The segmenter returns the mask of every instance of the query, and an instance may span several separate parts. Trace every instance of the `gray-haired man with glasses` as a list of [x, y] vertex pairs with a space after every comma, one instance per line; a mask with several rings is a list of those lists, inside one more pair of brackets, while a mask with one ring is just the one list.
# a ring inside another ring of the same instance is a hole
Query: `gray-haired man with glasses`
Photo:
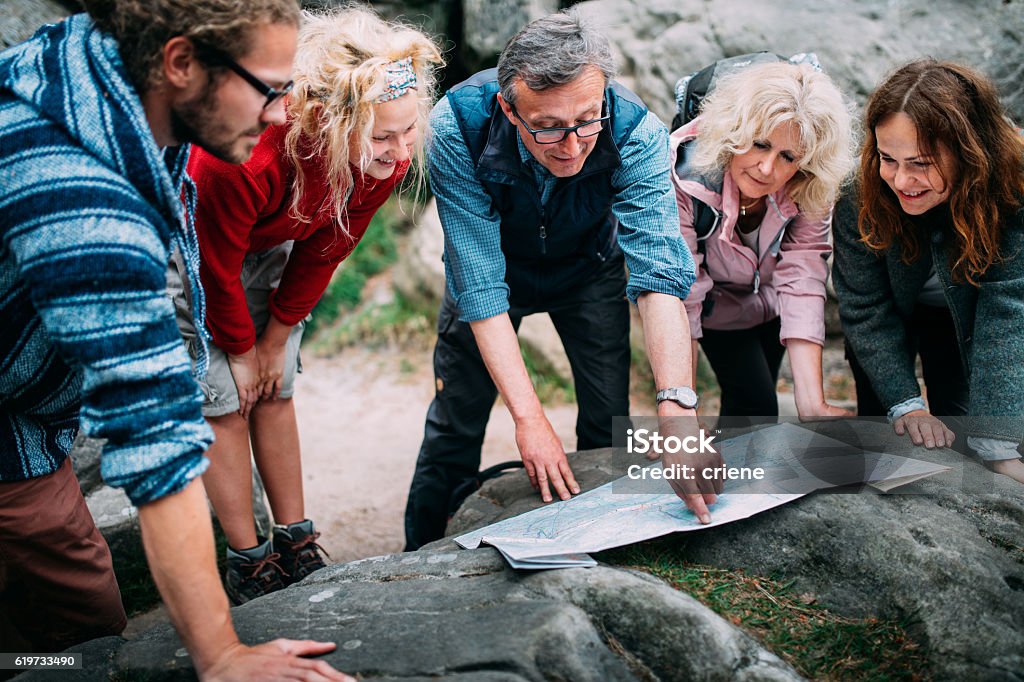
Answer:
[[[451, 89], [436, 106], [431, 119], [430, 179], [445, 234], [446, 295], [440, 310], [435, 358], [436, 394], [427, 414], [425, 432], [406, 511], [407, 550], [415, 549], [443, 535], [454, 492], [479, 472], [481, 442], [498, 391], [515, 420], [517, 444], [530, 480], [546, 502], [580, 492], [562, 446], [545, 415], [523, 364], [515, 331], [524, 315], [548, 312], [560, 336], [573, 371], [579, 410], [576, 430], [579, 450], [611, 446], [613, 415], [627, 415], [630, 353], [628, 300], [639, 304], [658, 389], [676, 388], [693, 397], [688, 328], [682, 303], [694, 279], [694, 262], [679, 233], [677, 210], [669, 179], [667, 130], [635, 95], [613, 81], [614, 65], [607, 39], [570, 11], [534, 21], [510, 41], [494, 70], [483, 71]], [[658, 406], [661, 415], [695, 415], [693, 407], [667, 400]], [[705, 520], [714, 494], [688, 496], [687, 503]]]

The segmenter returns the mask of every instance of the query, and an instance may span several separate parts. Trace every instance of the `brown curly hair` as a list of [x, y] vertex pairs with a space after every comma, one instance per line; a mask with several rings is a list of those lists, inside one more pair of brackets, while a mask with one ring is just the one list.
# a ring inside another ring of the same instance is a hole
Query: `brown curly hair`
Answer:
[[1020, 208], [1024, 197], [1024, 138], [1006, 116], [993, 83], [979, 72], [959, 64], [927, 58], [913, 61], [895, 70], [868, 99], [865, 117], [865, 136], [860, 165], [861, 199], [859, 226], [862, 242], [875, 251], [883, 251], [898, 244], [904, 264], [914, 262], [920, 255], [919, 234], [909, 225], [894, 193], [881, 178], [875, 128], [892, 114], [904, 113], [913, 121], [918, 133], [918, 147], [925, 155], [937, 155], [940, 145], [950, 152], [954, 166], [954, 177], [942, 179], [953, 184], [949, 199], [955, 241], [950, 263], [953, 279], [978, 286], [978, 279], [1003, 256], [1000, 252], [1002, 223]]
[[[83, 0], [83, 5], [98, 27], [115, 38], [130, 81], [142, 95], [158, 84], [161, 78], [160, 63], [163, 46], [175, 36], [184, 36], [200, 44], [215, 46], [234, 60], [243, 56], [250, 50], [251, 31], [258, 26], [269, 24], [299, 25], [300, 14], [297, 0]], [[211, 72], [220, 72], [222, 68], [211, 65]]]

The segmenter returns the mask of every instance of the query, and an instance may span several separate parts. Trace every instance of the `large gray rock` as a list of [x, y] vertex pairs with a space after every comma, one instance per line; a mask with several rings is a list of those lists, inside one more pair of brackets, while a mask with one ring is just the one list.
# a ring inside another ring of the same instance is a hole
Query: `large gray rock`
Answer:
[[[1024, 486], [990, 472], [950, 450], [928, 453], [892, 436], [890, 426], [877, 424], [877, 442], [884, 443], [887, 452], [931, 460], [953, 467], [953, 471], [898, 489], [894, 494], [815, 494], [743, 521], [678, 537], [676, 552], [691, 562], [795, 580], [795, 590], [816, 595], [820, 603], [841, 614], [856, 617], [872, 616], [900, 620], [913, 617], [912, 635], [923, 644], [936, 679], [1024, 680], [1024, 524]], [[524, 473], [517, 472], [489, 481], [467, 501], [448, 526], [450, 537], [541, 506]], [[570, 459], [578, 481], [585, 491], [624, 474], [612, 464], [611, 449], [577, 453]], [[454, 547], [450, 538], [429, 545], [434, 548]], [[836, 426], [822, 425], [824, 433]]]
[[818, 0], [814, 2], [727, 0], [590, 0], [579, 5], [580, 9], [605, 29], [619, 55], [623, 74], [649, 106], [667, 123], [674, 113], [673, 86], [677, 79], [721, 57], [763, 50], [787, 54], [814, 51], [825, 69], [851, 98], [861, 104], [887, 71], [912, 58], [926, 55], [965, 62], [983, 70], [996, 80], [1013, 115], [1024, 121], [1024, 82], [1020, 52], [1024, 37], [1024, 6], [1020, 2], [941, 0], [863, 0], [852, 4], [843, 0]]
[[[449, 33], [453, 14], [457, 13], [460, 0], [368, 0], [367, 4], [373, 7], [376, 12], [391, 20], [400, 20], [420, 26], [430, 34]], [[352, 3], [348, 0], [302, 0], [301, 5], [306, 9], [314, 10], [329, 7], [342, 7]]]
[[[115, 490], [106, 486], [100, 473], [100, 461], [104, 441], [84, 437], [79, 435], [71, 452], [72, 463], [81, 488], [100, 529], [110, 541], [105, 528], [113, 532], [121, 532], [123, 524], [118, 522], [133, 519], [136, 513], [126, 495], [119, 489]], [[254, 467], [253, 472], [253, 505], [257, 532], [265, 536], [270, 532], [272, 524], [261, 479]], [[131, 532], [137, 532], [137, 522], [133, 522], [136, 529]]]
[[45, 24], [59, 22], [70, 14], [69, 10], [61, 3], [54, 0], [3, 0], [3, 17], [0, 21], [0, 50], [21, 42], [32, 36], [39, 27]]
[[393, 285], [407, 300], [426, 305], [438, 306], [444, 294], [445, 282], [444, 265], [442, 259], [444, 248], [444, 235], [437, 209], [436, 200], [432, 197], [427, 204], [417, 215], [413, 227], [400, 245], [399, 259], [393, 271]]
[[463, 41], [462, 47], [464, 59], [474, 67], [483, 67], [492, 65], [509, 40], [527, 24], [532, 21], [557, 11], [559, 6], [558, 0], [504, 0], [498, 3], [491, 0], [462, 0], [463, 22]]
[[105, 485], [100, 472], [100, 461], [104, 440], [91, 439], [79, 434], [76, 439], [70, 454], [73, 467], [83, 495], [87, 497], [98, 489]]
[[[695, 600], [651, 577], [609, 567], [530, 573], [512, 572], [492, 549], [431, 552], [385, 556], [326, 568], [302, 583], [234, 609], [233, 618], [242, 641], [255, 642], [281, 636], [337, 641], [338, 649], [324, 658], [333, 665], [366, 680], [485, 680], [515, 682], [550, 680], [597, 681], [614, 680], [799, 680], [799, 675], [758, 643]], [[93, 643], [94, 678], [142, 679], [155, 680], [190, 679], [195, 672], [171, 626], [159, 626], [127, 644], [113, 637]]]

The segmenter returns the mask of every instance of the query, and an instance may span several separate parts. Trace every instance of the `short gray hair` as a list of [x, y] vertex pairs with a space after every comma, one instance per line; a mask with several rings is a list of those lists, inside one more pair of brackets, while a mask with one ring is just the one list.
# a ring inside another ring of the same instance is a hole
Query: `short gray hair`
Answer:
[[615, 76], [616, 67], [608, 39], [584, 20], [577, 10], [571, 9], [533, 21], [512, 38], [499, 57], [497, 67], [498, 81], [503, 99], [512, 104], [515, 98], [514, 83], [520, 78], [530, 90], [541, 91], [574, 81], [590, 65], [602, 71], [606, 83]]

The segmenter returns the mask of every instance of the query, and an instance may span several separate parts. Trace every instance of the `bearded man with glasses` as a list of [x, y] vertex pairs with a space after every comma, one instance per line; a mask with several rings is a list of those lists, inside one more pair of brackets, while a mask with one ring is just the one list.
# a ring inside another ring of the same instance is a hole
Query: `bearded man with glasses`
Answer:
[[[498, 391], [515, 420], [517, 444], [528, 475], [544, 501], [552, 500], [552, 489], [563, 501], [579, 491], [563, 448], [544, 413], [522, 361], [516, 331], [524, 315], [549, 313], [572, 366], [579, 409], [576, 431], [580, 450], [612, 445], [612, 416], [627, 416], [630, 353], [628, 300], [639, 305], [658, 389], [682, 389], [693, 401], [661, 402], [659, 415], [695, 416], [687, 322], [682, 304], [695, 277], [693, 260], [679, 233], [677, 209], [669, 179], [667, 129], [634, 94], [612, 80], [615, 67], [607, 39], [570, 10], [532, 22], [512, 39], [499, 58], [497, 69], [483, 71], [451, 89], [433, 110], [429, 171], [445, 236], [446, 293], [440, 309], [435, 360], [436, 394], [427, 414], [425, 432], [405, 513], [407, 551], [443, 536], [453, 492], [478, 474], [482, 438]], [[714, 496], [697, 494], [684, 499], [704, 521]]]
[[[244, 162], [267, 126], [286, 120], [280, 97], [291, 77], [299, 18], [295, 0], [84, 0], [88, 12], [42, 29], [31, 39], [0, 54], [0, 317], [5, 323], [0, 342], [0, 649], [51, 654], [95, 637], [120, 634], [126, 623], [109, 551], [87, 508], [67, 455], [78, 432], [106, 440], [100, 470], [107, 484], [123, 488], [137, 508], [146, 556], [168, 612], [202, 680], [351, 679], [322, 662], [301, 657], [333, 651], [335, 644], [281, 639], [252, 647], [240, 643], [217, 572], [210, 516], [200, 475], [210, 463], [204, 454], [214, 436], [202, 417], [200, 385], [208, 359], [203, 334], [197, 336], [195, 367], [189, 361], [165, 284], [171, 253], [177, 253], [194, 288], [198, 320], [205, 318], [193, 217], [196, 188], [184, 173], [192, 142], [227, 162]], [[224, 45], [223, 60], [206, 58], [199, 45]]]

